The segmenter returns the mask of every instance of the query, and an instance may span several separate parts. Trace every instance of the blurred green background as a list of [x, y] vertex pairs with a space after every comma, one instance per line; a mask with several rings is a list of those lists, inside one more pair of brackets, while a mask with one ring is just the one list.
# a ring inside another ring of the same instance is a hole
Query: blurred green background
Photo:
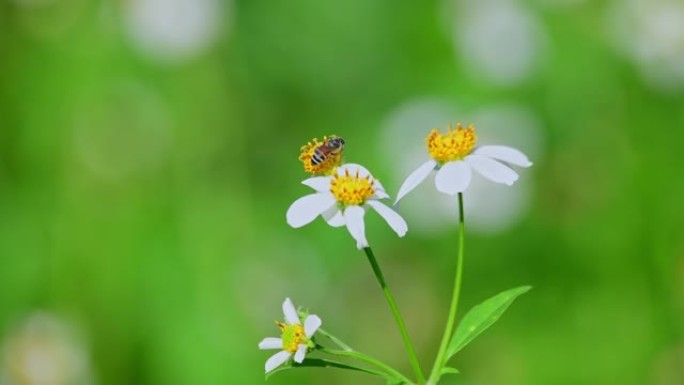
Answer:
[[[457, 356], [454, 364], [463, 374], [445, 379], [444, 384], [684, 384], [684, 160], [684, 3], [680, 0], [405, 1], [401, 0], [291, 1], [237, 0], [3, 0], [0, 9], [0, 384], [261, 384], [264, 360], [272, 353], [257, 350], [259, 340], [279, 333], [272, 320], [282, 318], [280, 306], [286, 295], [321, 316], [326, 328], [353, 346], [410, 372], [396, 327], [364, 257], [345, 230], [330, 228], [320, 220], [300, 230], [289, 229], [284, 218], [288, 205], [309, 190], [298, 183], [306, 177], [297, 159], [299, 146], [314, 137], [337, 133], [347, 140], [346, 160], [366, 165], [394, 196], [405, 175], [427, 158], [421, 141], [430, 129], [462, 121], [475, 123], [482, 143], [516, 145], [536, 162], [512, 188], [483, 183], [466, 192], [468, 226], [462, 310], [506, 288], [530, 283], [535, 289], [515, 303], [501, 321]], [[446, 317], [456, 253], [456, 208], [427, 183], [402, 202], [400, 211], [409, 223], [409, 233], [400, 241], [376, 215], [367, 215], [367, 232], [405, 316], [425, 370], [431, 366]], [[381, 384], [374, 378], [331, 370], [291, 370], [268, 380], [272, 384]]]

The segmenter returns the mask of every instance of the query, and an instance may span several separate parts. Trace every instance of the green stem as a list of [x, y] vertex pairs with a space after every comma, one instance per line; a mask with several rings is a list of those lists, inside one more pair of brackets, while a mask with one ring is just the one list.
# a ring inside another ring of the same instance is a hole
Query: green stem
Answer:
[[370, 247], [365, 247], [364, 250], [372, 267], [374, 273], [384, 293], [393, 315], [397, 323], [412, 366], [418, 381], [419, 385], [425, 383], [425, 379], [419, 364], [415, 350], [411, 342], [402, 317], [392, 294], [386, 282], [382, 272], [378, 264]]
[[318, 333], [323, 335], [332, 341], [341, 348], [345, 351], [355, 351], [351, 347], [336, 337], [325, 330], [321, 328], [320, 327], [317, 331]]
[[413, 382], [402, 374], [388, 365], [362, 353], [354, 351], [338, 350], [329, 349], [321, 346], [317, 346], [316, 349], [323, 353], [325, 353], [336, 356], [352, 358], [372, 365], [384, 371], [387, 375], [404, 383], [411, 385]]
[[341, 348], [344, 350], [342, 351], [328, 349], [319, 345], [317, 348], [322, 351], [330, 354], [351, 357], [370, 364], [384, 370], [388, 374], [396, 378], [409, 384], [413, 384], [410, 380], [402, 374], [390, 366], [362, 353], [356, 351], [340, 339], [320, 327], [317, 332], [328, 338]]
[[458, 194], [459, 208], [459, 240], [457, 266], [454, 285], [452, 298], [446, 327], [434, 365], [427, 384], [432, 385], [436, 384], [439, 380], [441, 371], [446, 362], [445, 354], [450, 340], [452, 336], [458, 307], [460, 292], [462, 277], [464, 250], [465, 229], [463, 200], [463, 196], [461, 192]]
[[362, 372], [378, 376], [385, 379], [393, 379], [393, 377], [384, 372], [352, 365], [345, 363], [324, 359], [318, 358], [307, 358], [301, 363], [293, 363], [292, 366], [282, 366], [270, 372], [265, 375], [266, 380], [267, 380], [278, 372], [284, 371], [292, 368], [303, 367], [337, 368]]

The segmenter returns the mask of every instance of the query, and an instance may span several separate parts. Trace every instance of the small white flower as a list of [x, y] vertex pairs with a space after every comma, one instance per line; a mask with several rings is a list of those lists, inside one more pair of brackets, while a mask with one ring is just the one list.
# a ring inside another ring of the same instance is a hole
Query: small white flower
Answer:
[[346, 164], [337, 168], [335, 173], [331, 176], [312, 177], [301, 182], [317, 191], [298, 199], [290, 206], [286, 214], [287, 223], [294, 228], [299, 228], [313, 221], [317, 216], [321, 215], [329, 225], [335, 227], [346, 226], [349, 232], [356, 241], [359, 249], [369, 247], [365, 234], [364, 214], [369, 207], [374, 209], [400, 237], [404, 236], [409, 228], [403, 218], [393, 210], [378, 200], [389, 198], [380, 182], [374, 179], [368, 170], [359, 164]]
[[286, 298], [282, 306], [286, 323], [276, 322], [281, 331], [281, 338], [269, 337], [262, 340], [258, 345], [261, 350], [278, 349], [282, 349], [281, 351], [271, 356], [265, 363], [265, 372], [268, 373], [286, 362], [294, 355], [294, 361], [297, 363], [302, 363], [308, 350], [315, 346], [311, 339], [313, 335], [320, 327], [322, 323], [321, 319], [316, 315], [308, 315], [304, 321], [303, 325], [290, 298]]
[[435, 184], [438, 191], [451, 195], [455, 195], [466, 190], [470, 183], [473, 169], [486, 178], [494, 182], [508, 185], [512, 185], [518, 178], [518, 174], [506, 164], [511, 164], [523, 167], [530, 167], [532, 164], [524, 154], [518, 150], [508, 146], [492, 145], [475, 147], [477, 138], [471, 125], [464, 129], [459, 123], [456, 129], [449, 129], [446, 134], [442, 134], [437, 130], [432, 130], [426, 139], [429, 153], [432, 158], [409, 175], [400, 188], [396, 203], [426, 179], [433, 170], [437, 170]]

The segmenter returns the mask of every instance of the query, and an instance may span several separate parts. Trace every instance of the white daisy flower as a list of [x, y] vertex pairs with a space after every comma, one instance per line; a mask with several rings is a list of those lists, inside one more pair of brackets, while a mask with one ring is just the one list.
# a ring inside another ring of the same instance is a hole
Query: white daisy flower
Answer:
[[402, 217], [379, 200], [389, 198], [380, 182], [374, 179], [368, 170], [359, 164], [346, 164], [337, 168], [333, 176], [323, 176], [310, 178], [301, 182], [317, 191], [298, 199], [290, 206], [286, 214], [287, 223], [294, 228], [299, 228], [313, 221], [320, 214], [330, 226], [337, 227], [346, 226], [349, 232], [356, 241], [359, 249], [368, 247], [368, 242], [365, 235], [364, 215], [369, 207], [374, 209], [400, 237], [404, 236], [409, 228]]
[[308, 315], [304, 321], [303, 325], [293, 304], [290, 298], [285, 298], [282, 307], [286, 323], [276, 322], [281, 331], [281, 338], [269, 337], [262, 340], [258, 345], [261, 350], [278, 349], [283, 350], [271, 356], [265, 363], [265, 372], [268, 373], [286, 362], [294, 355], [294, 361], [297, 363], [302, 363], [308, 350], [315, 346], [311, 338], [315, 332], [319, 329], [322, 323], [321, 319], [316, 315]]
[[473, 169], [487, 179], [497, 183], [512, 185], [520, 176], [507, 165], [510, 164], [522, 167], [528, 167], [532, 165], [525, 154], [514, 148], [500, 145], [475, 146], [477, 139], [472, 124], [464, 129], [459, 122], [456, 129], [449, 128], [446, 134], [442, 134], [436, 129], [432, 130], [426, 139], [429, 154], [432, 158], [410, 174], [399, 189], [396, 203], [427, 178], [433, 170], [437, 170], [435, 184], [438, 191], [451, 195], [455, 195], [466, 190], [470, 183]]

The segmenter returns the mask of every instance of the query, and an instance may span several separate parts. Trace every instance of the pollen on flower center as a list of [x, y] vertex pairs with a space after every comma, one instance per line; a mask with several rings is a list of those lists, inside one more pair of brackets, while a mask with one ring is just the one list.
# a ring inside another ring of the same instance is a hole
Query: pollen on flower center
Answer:
[[331, 182], [330, 192], [331, 192], [338, 202], [344, 205], [359, 205], [363, 203], [376, 193], [373, 186], [374, 180], [368, 175], [360, 178], [358, 170], [354, 175], [350, 174], [348, 170], [346, 170], [344, 175], [335, 174]]
[[475, 146], [477, 139], [472, 125], [469, 125], [465, 130], [459, 122], [454, 130], [450, 126], [446, 134], [442, 134], [436, 129], [432, 130], [426, 139], [428, 150], [431, 157], [435, 160], [441, 163], [462, 159], [472, 151]]
[[282, 332], [282, 337], [281, 335], [283, 351], [284, 350], [288, 352], [293, 353], [297, 351], [300, 344], [307, 344], [308, 340], [306, 337], [303, 327], [299, 324], [286, 324], [275, 321]]
[[[340, 166], [342, 159], [342, 152], [328, 151], [328, 149], [323, 147], [329, 140], [337, 136], [332, 135], [330, 136], [324, 136], [322, 142], [315, 138], [300, 148], [301, 152], [300, 151], [299, 159], [303, 164], [305, 172], [315, 175], [331, 175], [334, 171], [336, 167]], [[318, 153], [316, 156], [315, 154], [318, 149]]]

